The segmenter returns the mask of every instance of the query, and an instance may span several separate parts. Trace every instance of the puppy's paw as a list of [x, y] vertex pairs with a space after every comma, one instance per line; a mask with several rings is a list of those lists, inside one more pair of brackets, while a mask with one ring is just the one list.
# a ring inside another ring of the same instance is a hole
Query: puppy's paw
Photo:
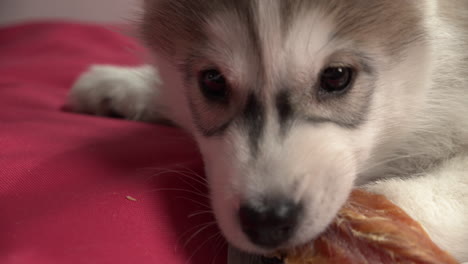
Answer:
[[[369, 192], [379, 194], [384, 196], [395, 204], [401, 207], [411, 209], [415, 203], [414, 198], [415, 193], [413, 192], [409, 193], [409, 189], [407, 185], [412, 185], [411, 181], [405, 181], [401, 179], [397, 178], [393, 178], [389, 179], [383, 180], [371, 183], [361, 187], [365, 190]], [[419, 188], [417, 185], [415, 188]]]
[[440, 247], [448, 252], [461, 261], [466, 261], [468, 258], [466, 247], [468, 235], [466, 227], [466, 204], [465, 206], [466, 197], [459, 196], [464, 185], [454, 177], [457, 173], [451, 169], [450, 174], [446, 174], [446, 170], [442, 169], [427, 175], [420, 175], [403, 179], [393, 178], [373, 183], [363, 187], [367, 191], [383, 195], [395, 204], [401, 208], [415, 220], [421, 224], [434, 242]]
[[161, 82], [156, 69], [148, 65], [137, 67], [123, 67], [100, 65], [95, 65], [80, 76], [73, 86], [69, 94], [68, 101], [69, 106], [73, 111], [103, 116], [119, 117], [131, 120], [150, 121], [157, 120], [160, 116], [157, 100], [159, 89]]

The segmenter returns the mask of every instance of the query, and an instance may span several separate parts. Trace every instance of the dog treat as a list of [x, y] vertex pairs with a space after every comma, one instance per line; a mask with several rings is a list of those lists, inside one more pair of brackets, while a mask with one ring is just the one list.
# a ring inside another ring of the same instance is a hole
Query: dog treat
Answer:
[[412, 219], [401, 209], [382, 196], [358, 190], [353, 192], [350, 198], [326, 232], [310, 244], [287, 252], [284, 259], [284, 264], [369, 264], [403, 263], [414, 264], [458, 264], [456, 260], [435, 245], [424, 230], [421, 225]]

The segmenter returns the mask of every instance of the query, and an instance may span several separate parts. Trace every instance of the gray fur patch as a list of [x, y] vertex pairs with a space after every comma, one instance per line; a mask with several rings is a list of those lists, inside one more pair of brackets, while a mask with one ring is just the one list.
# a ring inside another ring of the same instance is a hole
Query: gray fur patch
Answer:
[[276, 110], [278, 115], [279, 122], [282, 132], [285, 132], [286, 129], [291, 122], [294, 117], [294, 108], [292, 104], [291, 99], [290, 92], [286, 89], [284, 89], [279, 92], [276, 96], [275, 101]]
[[261, 102], [258, 97], [254, 94], [249, 94], [242, 116], [242, 125], [248, 132], [249, 145], [252, 153], [255, 156], [258, 151], [259, 147], [259, 142], [261, 139], [265, 126], [266, 119], [266, 115], [265, 106]]

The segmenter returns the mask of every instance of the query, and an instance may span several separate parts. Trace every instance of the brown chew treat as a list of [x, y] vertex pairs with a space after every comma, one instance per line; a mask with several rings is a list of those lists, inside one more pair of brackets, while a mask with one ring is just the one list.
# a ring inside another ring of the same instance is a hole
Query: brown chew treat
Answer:
[[404, 211], [381, 195], [372, 194], [361, 190], [355, 190], [327, 231], [323, 234], [312, 244], [290, 251], [285, 258], [285, 264], [382, 264], [391, 263], [420, 264], [458, 264], [456, 260], [436, 246], [431, 240], [420, 224], [409, 217]]

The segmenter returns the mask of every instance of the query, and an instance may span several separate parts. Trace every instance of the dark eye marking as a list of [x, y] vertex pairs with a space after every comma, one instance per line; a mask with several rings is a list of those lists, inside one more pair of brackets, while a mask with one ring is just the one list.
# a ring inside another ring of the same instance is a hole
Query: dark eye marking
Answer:
[[283, 125], [287, 123], [287, 121], [291, 119], [294, 111], [292, 105], [290, 97], [290, 93], [286, 90], [282, 90], [277, 94], [276, 99], [276, 106], [279, 118], [280, 124], [281, 125]]
[[265, 109], [255, 94], [251, 93], [248, 97], [243, 113], [243, 122], [248, 132], [248, 136], [252, 153], [255, 154], [258, 150], [259, 141], [263, 133], [264, 128], [266, 119], [265, 116]]

